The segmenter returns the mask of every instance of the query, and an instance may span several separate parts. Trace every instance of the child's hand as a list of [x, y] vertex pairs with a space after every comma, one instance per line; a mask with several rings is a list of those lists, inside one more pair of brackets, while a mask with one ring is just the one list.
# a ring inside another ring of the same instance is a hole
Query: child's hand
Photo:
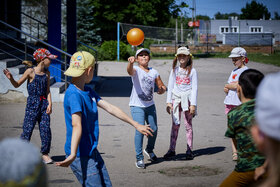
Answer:
[[172, 114], [171, 113], [173, 109], [172, 104], [171, 103], [167, 103], [167, 105], [166, 110], [168, 114]]
[[8, 69], [4, 69], [3, 72], [8, 79], [10, 80], [12, 77], [12, 75]]
[[76, 156], [72, 155], [71, 155], [64, 160], [64, 161], [54, 163], [56, 164], [56, 166], [67, 167], [75, 160]]
[[229, 89], [225, 87], [224, 87], [224, 91], [227, 95], [229, 91]]
[[150, 127], [150, 125], [142, 125], [138, 124], [135, 128], [136, 128], [136, 130], [140, 132], [142, 134], [148, 137], [149, 136], [153, 136], [152, 132], [154, 132]]
[[254, 180], [258, 180], [264, 173], [265, 175], [266, 169], [265, 171], [265, 167], [261, 166], [257, 168], [256, 167], [254, 174]]
[[160, 94], [161, 94], [165, 93], [166, 89], [166, 87], [165, 86], [161, 86], [160, 89], [159, 87], [157, 93]]
[[134, 58], [136, 57], [132, 56], [128, 58], [128, 62], [132, 64], [137, 60]]
[[47, 114], [51, 114], [52, 112], [52, 106], [50, 105], [48, 105], [46, 112]]
[[196, 106], [195, 105], [191, 105], [189, 108], [190, 113], [193, 117], [195, 114], [195, 110]]

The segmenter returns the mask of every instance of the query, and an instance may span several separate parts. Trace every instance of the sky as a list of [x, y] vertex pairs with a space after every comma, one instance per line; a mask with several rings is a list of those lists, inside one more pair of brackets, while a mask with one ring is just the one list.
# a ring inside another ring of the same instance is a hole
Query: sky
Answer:
[[[240, 14], [241, 14], [241, 8], [244, 8], [246, 5], [246, 3], [251, 3], [252, 0], [196, 0], [196, 15], [206, 15], [210, 17], [210, 18], [214, 18], [214, 16], [218, 11], [222, 13], [230, 13], [234, 12]], [[267, 7], [271, 15], [271, 18], [274, 18], [274, 12], [276, 11], [280, 16], [280, 0], [256, 0], [256, 2], [261, 3]], [[184, 1], [185, 2], [190, 6], [188, 7], [193, 7], [193, 0], [176, 0], [178, 4], [179, 3]], [[188, 17], [192, 17], [192, 11], [188, 8], [187, 10], [186, 8], [187, 15]]]

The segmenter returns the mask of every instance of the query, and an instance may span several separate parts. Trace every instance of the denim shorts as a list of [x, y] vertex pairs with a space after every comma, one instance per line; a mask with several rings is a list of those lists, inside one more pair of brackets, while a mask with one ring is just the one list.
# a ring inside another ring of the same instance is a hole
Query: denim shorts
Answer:
[[104, 162], [98, 150], [94, 150], [92, 157], [78, 157], [74, 160], [70, 166], [74, 174], [82, 185], [84, 187], [104, 187], [102, 186], [110, 187], [112, 186], [109, 175]]

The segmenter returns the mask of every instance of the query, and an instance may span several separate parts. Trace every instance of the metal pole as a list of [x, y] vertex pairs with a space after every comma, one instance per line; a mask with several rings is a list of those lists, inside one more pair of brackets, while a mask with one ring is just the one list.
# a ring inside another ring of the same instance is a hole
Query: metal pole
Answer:
[[37, 37], [39, 40], [39, 21], [37, 24]]
[[182, 45], [184, 40], [183, 39], [183, 29], [182, 16], [181, 18], [181, 43]]
[[[64, 60], [65, 62], [64, 67], [65, 65], [64, 71], [68, 70], [67, 69], [67, 57], [68, 56], [64, 55]], [[68, 82], [66, 74], [64, 78], [65, 78], [65, 90], [66, 90], [68, 86]]]
[[121, 60], [120, 59], [120, 24], [118, 21], [117, 26], [117, 61]]
[[178, 41], [178, 36], [177, 34], [178, 30], [177, 32], [178, 28], [177, 29], [178, 25], [177, 18], [176, 19], [175, 32], [175, 52], [176, 54], [176, 49]]
[[239, 21], [239, 26], [238, 30], [239, 28], [238, 37], [238, 48], [240, 45], [240, 19]]
[[25, 60], [27, 60], [27, 45], [26, 36], [25, 39]]

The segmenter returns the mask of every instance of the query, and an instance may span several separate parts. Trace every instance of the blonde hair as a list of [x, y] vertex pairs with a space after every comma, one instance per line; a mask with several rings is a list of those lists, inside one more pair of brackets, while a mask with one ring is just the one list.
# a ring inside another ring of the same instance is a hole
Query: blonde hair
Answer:
[[[189, 57], [187, 63], [186, 62], [186, 67], [183, 68], [189, 71], [188, 72], [187, 76], [189, 76], [193, 65], [192, 55], [185, 55]], [[173, 62], [172, 66], [174, 72], [175, 71], [175, 67], [176, 69], [178, 59], [176, 55], [173, 61]], [[190, 62], [190, 65], [187, 66], [188, 62]]]
[[33, 66], [33, 62], [28, 60], [24, 60], [23, 62], [22, 60], [22, 64], [27, 65], [25, 66], [32, 67]]

